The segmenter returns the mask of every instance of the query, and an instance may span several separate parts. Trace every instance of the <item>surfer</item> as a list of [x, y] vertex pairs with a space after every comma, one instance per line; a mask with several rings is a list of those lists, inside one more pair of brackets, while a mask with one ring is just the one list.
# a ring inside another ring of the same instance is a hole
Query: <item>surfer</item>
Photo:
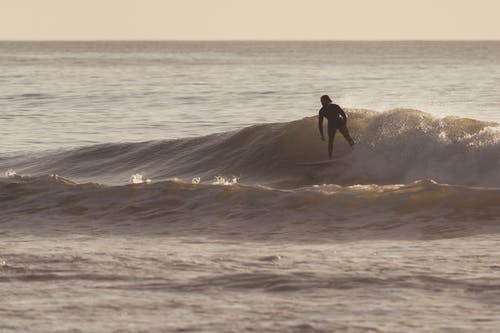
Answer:
[[322, 141], [325, 141], [323, 129], [323, 119], [325, 116], [328, 120], [328, 147], [329, 159], [332, 159], [333, 145], [335, 135], [337, 130], [341, 133], [348, 142], [351, 147], [355, 144], [347, 129], [347, 117], [344, 111], [339, 105], [332, 103], [332, 101], [328, 95], [321, 96], [321, 101], [322, 107], [319, 112], [319, 129]]

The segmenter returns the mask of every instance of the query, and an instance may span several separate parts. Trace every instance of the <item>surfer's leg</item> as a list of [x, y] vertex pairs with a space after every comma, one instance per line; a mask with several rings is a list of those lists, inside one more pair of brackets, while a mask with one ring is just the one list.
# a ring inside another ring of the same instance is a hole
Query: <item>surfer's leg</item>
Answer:
[[329, 126], [328, 131], [328, 147], [329, 159], [332, 159], [333, 148], [333, 144], [336, 131], [336, 128], [330, 128]]
[[351, 147], [354, 146], [355, 142], [354, 141], [350, 135], [348, 129], [346, 125], [344, 125], [340, 127], [339, 130], [346, 140], [347, 140]]

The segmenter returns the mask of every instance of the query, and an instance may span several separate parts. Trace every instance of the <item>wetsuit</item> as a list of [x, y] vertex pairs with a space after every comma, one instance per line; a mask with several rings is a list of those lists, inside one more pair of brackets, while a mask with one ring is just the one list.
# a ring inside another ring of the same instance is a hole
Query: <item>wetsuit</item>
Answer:
[[346, 125], [347, 121], [347, 117], [345, 113], [341, 107], [336, 104], [331, 103], [323, 107], [319, 112], [319, 130], [322, 138], [324, 137], [323, 128], [323, 118], [327, 118], [328, 120], [329, 151], [329, 155], [331, 159], [334, 137], [337, 130], [342, 134], [352, 147], [354, 145], [354, 141], [349, 133]]

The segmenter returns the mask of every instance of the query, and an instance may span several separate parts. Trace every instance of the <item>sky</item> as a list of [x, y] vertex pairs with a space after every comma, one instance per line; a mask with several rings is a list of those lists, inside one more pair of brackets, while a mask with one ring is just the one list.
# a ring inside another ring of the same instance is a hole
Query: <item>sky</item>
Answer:
[[0, 40], [500, 40], [500, 0], [0, 0]]

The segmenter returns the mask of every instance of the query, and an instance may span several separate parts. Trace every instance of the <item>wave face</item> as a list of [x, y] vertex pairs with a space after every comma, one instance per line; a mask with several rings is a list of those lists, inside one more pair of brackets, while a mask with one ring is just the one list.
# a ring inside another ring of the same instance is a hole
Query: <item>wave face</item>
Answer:
[[159, 181], [176, 178], [188, 181], [197, 176], [203, 182], [211, 182], [215, 176], [237, 176], [244, 183], [250, 185], [260, 184], [281, 187], [293, 187], [329, 183], [343, 185], [370, 184], [394, 184], [407, 183], [422, 179], [432, 179], [440, 183], [459, 185], [494, 187], [500, 186], [500, 129], [496, 123], [454, 117], [438, 118], [417, 110], [400, 109], [379, 113], [371, 111], [350, 109], [349, 128], [358, 145], [352, 153], [341, 135], [337, 134], [334, 147], [334, 154], [341, 159], [329, 167], [317, 168], [297, 166], [297, 162], [326, 160], [326, 143], [320, 141], [317, 129], [317, 117], [311, 117], [291, 122], [257, 125], [235, 131], [199, 137], [162, 141], [97, 145], [59, 152], [50, 152], [33, 156], [20, 156], [0, 161], [0, 168], [13, 169], [23, 174], [40, 175], [56, 173], [77, 181], [92, 181], [110, 184], [124, 184], [133, 173], [143, 173], [154, 181]]

